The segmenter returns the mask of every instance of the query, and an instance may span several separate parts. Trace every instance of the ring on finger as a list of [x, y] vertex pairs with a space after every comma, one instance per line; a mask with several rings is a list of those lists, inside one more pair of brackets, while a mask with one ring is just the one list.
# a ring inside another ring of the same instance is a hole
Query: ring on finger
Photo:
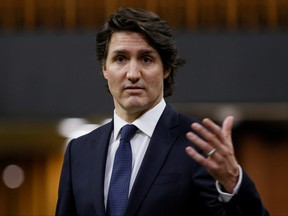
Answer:
[[207, 156], [208, 157], [212, 156], [216, 151], [218, 149], [214, 148], [206, 154]]

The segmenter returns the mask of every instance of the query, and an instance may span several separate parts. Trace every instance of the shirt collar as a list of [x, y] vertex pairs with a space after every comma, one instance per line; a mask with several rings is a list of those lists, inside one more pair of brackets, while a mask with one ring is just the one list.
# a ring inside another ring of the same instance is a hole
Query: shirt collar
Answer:
[[[140, 130], [151, 138], [157, 123], [165, 108], [166, 104], [165, 100], [163, 98], [156, 106], [146, 112], [133, 122], [131, 123], [138, 127], [139, 131]], [[119, 133], [122, 127], [128, 123], [122, 119], [117, 115], [115, 109], [114, 111], [114, 137], [113, 137], [115, 142], [118, 139]]]

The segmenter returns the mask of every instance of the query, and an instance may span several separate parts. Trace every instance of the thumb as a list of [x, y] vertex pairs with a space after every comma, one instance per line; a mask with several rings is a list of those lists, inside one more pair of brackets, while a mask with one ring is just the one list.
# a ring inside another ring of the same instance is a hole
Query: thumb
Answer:
[[231, 144], [232, 142], [232, 130], [234, 121], [234, 117], [233, 116], [229, 116], [227, 117], [226, 117], [223, 123], [222, 130], [223, 134], [226, 140], [227, 139]]

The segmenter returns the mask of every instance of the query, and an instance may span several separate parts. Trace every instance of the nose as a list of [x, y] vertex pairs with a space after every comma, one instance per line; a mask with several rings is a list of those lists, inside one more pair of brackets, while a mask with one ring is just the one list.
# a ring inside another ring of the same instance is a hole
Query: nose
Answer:
[[139, 79], [141, 75], [140, 69], [140, 65], [139, 65], [138, 61], [134, 60], [131, 60], [129, 63], [126, 76], [127, 76], [128, 79], [132, 81], [135, 81]]

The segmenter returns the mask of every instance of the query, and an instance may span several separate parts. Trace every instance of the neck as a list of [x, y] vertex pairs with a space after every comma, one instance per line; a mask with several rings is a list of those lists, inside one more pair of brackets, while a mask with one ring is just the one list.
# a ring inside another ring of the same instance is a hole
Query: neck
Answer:
[[146, 112], [147, 110], [140, 112], [118, 112], [116, 108], [116, 111], [117, 115], [128, 123], [132, 123], [133, 122]]

